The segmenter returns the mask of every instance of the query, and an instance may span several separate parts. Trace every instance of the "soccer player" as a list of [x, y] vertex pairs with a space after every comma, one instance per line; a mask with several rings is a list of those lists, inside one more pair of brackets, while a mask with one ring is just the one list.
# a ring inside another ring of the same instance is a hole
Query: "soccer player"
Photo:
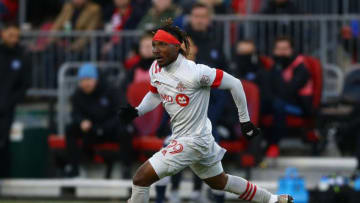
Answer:
[[246, 98], [240, 80], [218, 69], [214, 69], [202, 64], [196, 64], [192, 61], [185, 58], [189, 45], [187, 34], [179, 28], [172, 25], [172, 20], [167, 20], [163, 26], [157, 30], [153, 38], [153, 53], [156, 59], [149, 70], [150, 78], [150, 90], [143, 99], [139, 106], [135, 108], [130, 106], [120, 108], [119, 117], [123, 122], [130, 122], [135, 118], [153, 110], [161, 103], [169, 114], [171, 118], [172, 136], [170, 144], [156, 153], [138, 169], [133, 179], [132, 194], [127, 203], [149, 203], [149, 191], [151, 184], [167, 176], [174, 175], [188, 166], [204, 181], [214, 190], [222, 190], [236, 194], [242, 200], [264, 203], [293, 203], [293, 198], [288, 195], [275, 195], [240, 177], [233, 176], [224, 172], [221, 161], [226, 151], [215, 142], [211, 133], [212, 129], [211, 123], [207, 116], [210, 93], [210, 88], [218, 88], [230, 91], [238, 109], [242, 133], [249, 139], [260, 134], [260, 130], [251, 123], [247, 109]]

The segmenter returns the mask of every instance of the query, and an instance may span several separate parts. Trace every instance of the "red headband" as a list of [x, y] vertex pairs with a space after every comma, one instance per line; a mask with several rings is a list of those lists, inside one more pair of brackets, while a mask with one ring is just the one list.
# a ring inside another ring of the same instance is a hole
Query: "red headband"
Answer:
[[171, 34], [163, 30], [159, 29], [154, 36], [152, 40], [154, 41], [158, 41], [165, 42], [171, 44], [179, 44], [179, 45], [181, 44], [178, 39], [177, 39]]

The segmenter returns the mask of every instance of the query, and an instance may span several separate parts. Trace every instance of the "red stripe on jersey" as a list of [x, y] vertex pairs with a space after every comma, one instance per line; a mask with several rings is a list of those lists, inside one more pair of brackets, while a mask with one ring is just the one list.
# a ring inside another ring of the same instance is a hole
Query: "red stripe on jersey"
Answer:
[[216, 88], [220, 86], [221, 84], [221, 83], [223, 76], [223, 71], [219, 69], [216, 69], [216, 76], [211, 87], [214, 88]]
[[243, 199], [243, 197], [247, 194], [249, 187], [249, 183], [248, 181], [247, 186], [245, 192], [238, 198]]
[[257, 187], [258, 186], [254, 185], [255, 189], [254, 187], [254, 191], [251, 196], [248, 200], [248, 201], [252, 201], [253, 198], [256, 193], [257, 189]]
[[152, 65], [151, 69], [152, 67], [152, 71], [154, 75], [156, 72], [157, 61], [154, 61], [156, 62]]
[[149, 89], [151, 92], [157, 94], [158, 92], [157, 88], [153, 86], [150, 84]]

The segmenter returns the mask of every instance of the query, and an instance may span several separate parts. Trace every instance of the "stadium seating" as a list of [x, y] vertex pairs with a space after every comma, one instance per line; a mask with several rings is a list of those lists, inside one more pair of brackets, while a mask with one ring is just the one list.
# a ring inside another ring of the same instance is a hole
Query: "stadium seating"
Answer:
[[[103, 143], [94, 145], [94, 157], [92, 157], [93, 162], [96, 163], [105, 163], [106, 167], [105, 179], [106, 178], [107, 179], [111, 178], [111, 174], [113, 167], [114, 163], [116, 160], [118, 156], [119, 149], [120, 149], [118, 144], [113, 142], [107, 142]], [[60, 136], [53, 134], [48, 136], [48, 145], [50, 149], [55, 162], [55, 167], [59, 168], [62, 164], [66, 163], [67, 156], [66, 153], [66, 141], [64, 136]], [[81, 140], [79, 140], [78, 144], [80, 145], [82, 144]]]

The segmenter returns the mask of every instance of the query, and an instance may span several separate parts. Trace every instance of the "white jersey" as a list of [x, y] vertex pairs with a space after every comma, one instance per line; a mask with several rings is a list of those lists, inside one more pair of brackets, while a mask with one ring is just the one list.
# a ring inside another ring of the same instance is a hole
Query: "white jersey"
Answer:
[[165, 67], [159, 67], [156, 60], [153, 63], [149, 71], [151, 80], [150, 90], [154, 93], [158, 93], [160, 96], [162, 104], [171, 117], [172, 139], [177, 139], [183, 137], [191, 137], [202, 138], [205, 144], [213, 141], [212, 132], [212, 126], [210, 121], [207, 116], [210, 96], [210, 91], [211, 87], [218, 87], [221, 83], [223, 75], [223, 71], [218, 69], [211, 68], [205, 65], [197, 64], [190, 60], [186, 59], [183, 55], [179, 54], [177, 60], [171, 64]]

